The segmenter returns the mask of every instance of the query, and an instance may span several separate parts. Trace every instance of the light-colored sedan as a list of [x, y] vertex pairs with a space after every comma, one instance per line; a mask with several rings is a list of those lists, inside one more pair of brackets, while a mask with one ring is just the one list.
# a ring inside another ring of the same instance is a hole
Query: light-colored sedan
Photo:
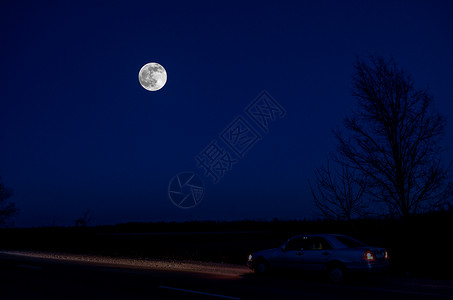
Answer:
[[389, 265], [389, 258], [387, 250], [383, 248], [370, 247], [359, 241], [349, 236], [333, 234], [313, 234], [296, 236], [291, 238], [279, 248], [275, 248], [256, 252], [249, 255], [247, 265], [258, 274], [262, 274], [274, 268], [293, 269], [311, 271], [325, 271], [332, 282], [341, 282], [347, 272], [363, 272], [386, 271]]

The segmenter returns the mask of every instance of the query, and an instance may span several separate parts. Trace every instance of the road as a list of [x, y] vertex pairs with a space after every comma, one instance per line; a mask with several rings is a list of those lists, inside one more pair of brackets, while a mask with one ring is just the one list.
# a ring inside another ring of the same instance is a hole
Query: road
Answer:
[[318, 276], [311, 277], [307, 275], [302, 276], [277, 274], [263, 278], [257, 277], [245, 267], [216, 264], [190, 263], [184, 264], [164, 262], [160, 263], [125, 260], [105, 260], [95, 257], [91, 259], [86, 257], [29, 255], [18, 252], [0, 252], [0, 300], [34, 299], [170, 299], [312, 299], [393, 299], [402, 297], [412, 299], [453, 299], [453, 281], [446, 281], [402, 278], [390, 276], [373, 276], [365, 279], [357, 278], [344, 284], [336, 285], [328, 283]]

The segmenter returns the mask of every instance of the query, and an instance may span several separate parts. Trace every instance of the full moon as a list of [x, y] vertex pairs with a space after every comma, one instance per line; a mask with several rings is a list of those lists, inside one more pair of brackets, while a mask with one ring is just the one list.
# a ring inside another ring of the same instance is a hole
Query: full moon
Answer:
[[152, 62], [148, 63], [141, 68], [139, 72], [139, 81], [143, 88], [149, 91], [156, 91], [162, 88], [166, 83], [167, 79], [167, 75], [166, 71], [163, 66], [157, 63]]

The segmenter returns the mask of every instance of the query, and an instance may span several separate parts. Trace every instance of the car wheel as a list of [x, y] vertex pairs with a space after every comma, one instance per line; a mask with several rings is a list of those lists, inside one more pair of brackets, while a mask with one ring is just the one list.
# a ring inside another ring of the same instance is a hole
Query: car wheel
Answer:
[[256, 264], [254, 268], [254, 272], [259, 275], [261, 275], [267, 273], [269, 269], [268, 263], [263, 259], [261, 259], [257, 261]]
[[345, 268], [341, 264], [337, 263], [329, 266], [328, 271], [328, 276], [330, 281], [334, 283], [339, 283], [343, 281], [344, 281], [345, 273]]

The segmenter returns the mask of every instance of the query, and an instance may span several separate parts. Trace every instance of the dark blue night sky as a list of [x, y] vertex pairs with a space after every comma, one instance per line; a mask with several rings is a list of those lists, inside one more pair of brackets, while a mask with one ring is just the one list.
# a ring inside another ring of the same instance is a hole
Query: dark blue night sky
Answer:
[[[453, 79], [453, 3], [449, 1], [209, 1], [13, 1], [0, 2], [0, 175], [4, 184], [15, 190], [13, 199], [21, 211], [16, 220], [16, 226], [71, 225], [89, 209], [95, 225], [134, 221], [160, 221], [313, 218], [315, 214], [307, 181], [334, 146], [331, 129], [341, 127], [343, 118], [355, 107], [355, 101], [351, 95], [351, 77], [356, 56], [365, 57], [371, 54], [391, 56], [413, 77], [418, 88], [429, 87], [437, 107], [449, 120], [445, 140], [449, 149], [444, 158], [453, 159]], [[226, 149], [219, 136], [238, 117], [245, 118], [261, 137], [224, 175], [216, 184], [197, 167], [196, 157], [215, 139]], [[172, 204], [168, 196], [169, 181], [182, 171], [195, 172], [204, 183], [206, 190], [201, 203], [192, 209], [181, 209]], [[268, 132], [260, 131], [243, 110], [265, 89], [286, 113], [269, 122]], [[138, 82], [138, 71], [147, 62], [159, 62], [168, 72], [168, 83], [158, 92], [145, 91]]]

